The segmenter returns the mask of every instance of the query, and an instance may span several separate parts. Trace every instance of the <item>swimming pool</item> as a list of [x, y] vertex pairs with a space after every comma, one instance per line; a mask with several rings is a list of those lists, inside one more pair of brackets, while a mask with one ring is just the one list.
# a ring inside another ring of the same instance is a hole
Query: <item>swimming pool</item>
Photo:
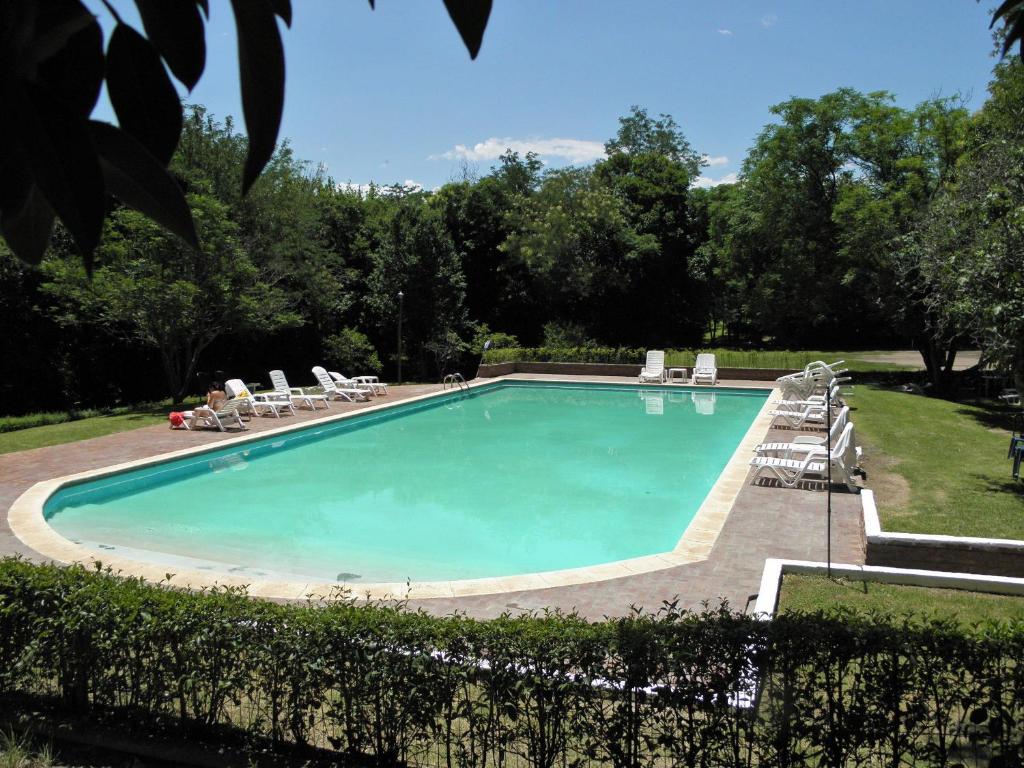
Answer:
[[95, 551], [117, 552], [152, 562], [180, 563], [182, 558], [231, 572], [359, 583], [472, 579], [584, 567], [672, 550], [764, 405], [767, 391], [565, 384], [505, 381], [460, 393], [421, 400], [61, 488], [45, 502], [44, 517], [58, 533]]

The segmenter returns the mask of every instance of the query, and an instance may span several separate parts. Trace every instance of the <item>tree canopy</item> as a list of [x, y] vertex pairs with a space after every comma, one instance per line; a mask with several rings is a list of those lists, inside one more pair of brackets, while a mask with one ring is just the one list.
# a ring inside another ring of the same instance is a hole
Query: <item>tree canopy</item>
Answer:
[[356, 192], [295, 157], [282, 141], [248, 194], [242, 194], [247, 142], [229, 120], [221, 123], [199, 106], [188, 109], [169, 169], [184, 192], [203, 245], [197, 251], [130, 208], [115, 204], [95, 252], [94, 276], [89, 281], [68, 228], [56, 227], [40, 271], [27, 267], [0, 246], [0, 317], [19, 317], [21, 331], [0, 338], [0, 358], [8, 369], [42, 382], [34, 408], [54, 401], [99, 403], [197, 391], [220, 369], [257, 381], [271, 368], [284, 368], [300, 383], [316, 361], [387, 374], [397, 365], [397, 293], [404, 293], [403, 370], [413, 379], [435, 380], [448, 371], [474, 367], [484, 339], [529, 345], [697, 346], [709, 339], [736, 345], [815, 348], [915, 344], [938, 388], [949, 387], [957, 349], [979, 344], [989, 362], [1024, 371], [1020, 254], [1024, 205], [1024, 144], [1019, 116], [1024, 108], [1024, 63], [1008, 59], [996, 67], [985, 107], [971, 116], [956, 97], [930, 99], [912, 108], [900, 107], [890, 93], [841, 89], [816, 98], [793, 98], [775, 106], [746, 159], [738, 182], [705, 189], [695, 186], [701, 159], [672, 115], [653, 117], [637, 106], [622, 118], [606, 157], [588, 166], [549, 169], [534, 156], [508, 152], [482, 176], [456, 179], [433, 191], [384, 186]]

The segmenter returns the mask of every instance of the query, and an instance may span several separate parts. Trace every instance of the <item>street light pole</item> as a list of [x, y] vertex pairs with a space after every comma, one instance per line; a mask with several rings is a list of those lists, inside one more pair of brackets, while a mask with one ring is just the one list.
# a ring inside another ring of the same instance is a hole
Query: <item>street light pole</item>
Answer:
[[403, 308], [404, 293], [400, 290], [397, 295], [399, 303], [398, 312], [397, 335], [397, 383], [402, 384], [402, 330]]
[[827, 577], [831, 579], [831, 539], [832, 517], [832, 460], [831, 453], [832, 449], [831, 430], [832, 425], [831, 410], [832, 406], [831, 399], [831, 382], [829, 382], [825, 391], [826, 419], [827, 430], [826, 441], [826, 451], [827, 501], [826, 507], [827, 521], [827, 544], [826, 548], [827, 558]]

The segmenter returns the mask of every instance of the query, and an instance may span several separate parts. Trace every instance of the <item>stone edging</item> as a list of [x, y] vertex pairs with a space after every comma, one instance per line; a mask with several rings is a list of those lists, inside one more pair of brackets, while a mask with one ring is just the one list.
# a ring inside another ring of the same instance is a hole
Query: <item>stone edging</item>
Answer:
[[[314, 579], [261, 578], [212, 572], [195, 568], [170, 568], [165, 564], [141, 561], [107, 551], [97, 551], [62, 537], [46, 522], [43, 511], [46, 500], [61, 487], [175, 459], [217, 451], [277, 435], [308, 429], [311, 425], [337, 422], [377, 411], [451, 394], [446, 391], [424, 394], [395, 403], [382, 404], [352, 412], [327, 416], [322, 419], [237, 437], [214, 444], [185, 449], [36, 483], [9, 507], [8, 522], [17, 539], [41, 555], [64, 564], [101, 562], [116, 572], [142, 578], [149, 582], [196, 589], [217, 586], [246, 587], [253, 597], [299, 600], [311, 595], [330, 596], [340, 587], [350, 590], [350, 595], [370, 599], [421, 599], [502, 593], [575, 585], [654, 572], [707, 559], [746, 476], [749, 450], [764, 435], [773, 420], [768, 415], [776, 389], [768, 398], [673, 551], [585, 567], [503, 577], [414, 583], [340, 583]], [[490, 384], [496, 379], [470, 382], [470, 389]], [[586, 383], [576, 380], [546, 380], [551, 383]], [[515, 377], [499, 377], [513, 382]]]

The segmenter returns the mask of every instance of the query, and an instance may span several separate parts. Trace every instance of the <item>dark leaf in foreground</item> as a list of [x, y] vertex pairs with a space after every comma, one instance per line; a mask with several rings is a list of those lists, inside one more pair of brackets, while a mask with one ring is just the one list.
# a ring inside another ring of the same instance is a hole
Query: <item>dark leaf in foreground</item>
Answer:
[[[100, 26], [81, 4], [72, 0], [41, 4], [36, 22], [36, 33], [50, 42], [44, 44], [38, 41], [34, 51], [37, 57], [47, 55], [38, 62], [37, 79], [45, 84], [54, 95], [63, 100], [77, 114], [85, 118], [92, 112], [100, 93], [105, 67]], [[62, 44], [51, 52], [54, 38], [61, 40]]]
[[274, 13], [281, 18], [284, 23], [289, 27], [291, 26], [292, 16], [291, 0], [270, 0], [274, 10]]
[[243, 194], [249, 190], [274, 152], [283, 108], [285, 68], [283, 50], [274, 10], [269, 0], [231, 0], [236, 21], [242, 98], [249, 143], [243, 176]]
[[480, 49], [492, 6], [491, 0], [444, 0], [448, 12], [459, 32], [470, 54], [471, 59], [475, 59]]
[[111, 37], [107, 54], [107, 83], [109, 96], [121, 127], [140, 141], [165, 165], [169, 162], [180, 137], [183, 117], [179, 98], [153, 45], [135, 30], [123, 24], [118, 24]]
[[8, 90], [10, 107], [20, 118], [15, 122], [18, 139], [33, 179], [45, 198], [70, 232], [88, 267], [91, 263], [91, 255], [100, 237], [105, 210], [105, 192], [101, 173], [85, 122], [40, 88], [28, 84], [24, 90], [15, 86]]
[[0, 232], [15, 255], [25, 263], [36, 265], [40, 262], [48, 244], [53, 226], [55, 215], [53, 210], [43, 197], [36, 186], [32, 184], [27, 198], [20, 209], [15, 211], [4, 210], [0, 217]]
[[143, 213], [181, 238], [195, 249], [199, 244], [190, 210], [181, 189], [165, 168], [136, 139], [113, 125], [98, 121], [90, 121], [89, 129], [100, 160], [100, 165], [109, 192], [126, 204]]
[[164, 59], [174, 76], [191, 91], [195, 86], [204, 70], [206, 52], [203, 20], [199, 8], [195, 3], [182, 0], [171, 2], [164, 0], [135, 0], [148, 37]]

